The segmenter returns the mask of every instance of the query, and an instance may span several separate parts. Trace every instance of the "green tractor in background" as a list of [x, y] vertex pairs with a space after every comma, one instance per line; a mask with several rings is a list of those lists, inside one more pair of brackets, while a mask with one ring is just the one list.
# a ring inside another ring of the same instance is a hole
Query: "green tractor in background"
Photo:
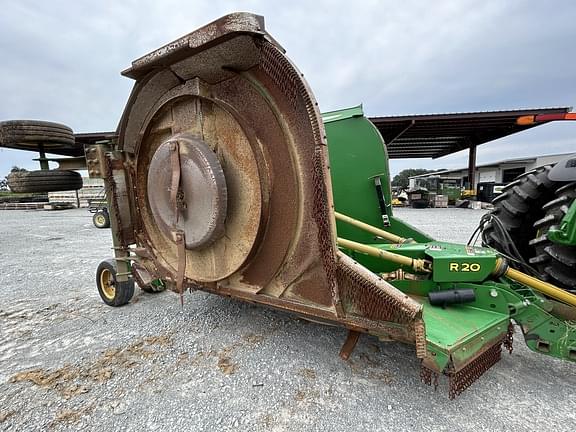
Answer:
[[462, 189], [460, 177], [448, 178], [444, 178], [438, 175], [428, 175], [425, 177], [415, 179], [415, 186], [407, 190], [408, 199], [410, 204], [414, 208], [441, 207], [446, 207], [449, 205], [454, 205], [460, 198]]
[[551, 166], [539, 167], [520, 176], [503, 188], [503, 193], [494, 200], [494, 210], [483, 218], [481, 222], [483, 243], [510, 257], [511, 265], [576, 294], [576, 154]]

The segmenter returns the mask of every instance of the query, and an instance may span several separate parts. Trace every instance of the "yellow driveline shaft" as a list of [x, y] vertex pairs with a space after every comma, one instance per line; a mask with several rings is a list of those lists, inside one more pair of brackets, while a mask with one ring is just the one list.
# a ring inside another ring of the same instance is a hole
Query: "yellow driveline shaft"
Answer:
[[429, 262], [421, 259], [415, 259], [376, 248], [376, 247], [371, 246], [345, 239], [341, 238], [337, 238], [337, 244], [342, 247], [360, 252], [386, 260], [394, 262], [398, 264], [408, 266], [419, 272], [426, 272], [431, 271]]
[[[342, 247], [353, 250], [403, 265], [411, 267], [417, 271], [431, 271], [431, 263], [421, 259], [415, 259], [383, 250], [379, 249], [375, 247], [338, 237], [337, 244]], [[570, 293], [551, 284], [528, 275], [512, 268], [508, 267], [504, 274], [506, 277], [530, 287], [550, 297], [576, 307], [576, 295]], [[334, 212], [336, 219], [340, 220], [395, 243], [405, 243], [407, 239], [395, 235], [337, 212]]]
[[513, 280], [528, 286], [548, 296], [572, 306], [576, 306], [576, 295], [570, 293], [551, 284], [533, 277], [512, 268], [508, 268], [504, 274], [507, 277]]
[[407, 242], [409, 240], [391, 233], [358, 220], [351, 217], [335, 211], [334, 212], [336, 219], [357, 227], [363, 230], [382, 238], [398, 244]]

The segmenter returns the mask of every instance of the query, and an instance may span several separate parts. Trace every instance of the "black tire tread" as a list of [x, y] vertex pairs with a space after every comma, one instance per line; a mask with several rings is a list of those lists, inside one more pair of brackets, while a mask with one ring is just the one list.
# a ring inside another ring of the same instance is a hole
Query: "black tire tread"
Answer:
[[28, 134], [32, 133], [51, 134], [73, 134], [72, 129], [67, 127], [57, 127], [45, 126], [41, 127], [31, 126], [5, 126], [1, 129], [3, 134], [9, 135]]
[[41, 133], [36, 132], [32, 133], [6, 134], [2, 134], [2, 141], [5, 145], [21, 143], [42, 143], [46, 142], [53, 143], [60, 143], [71, 144], [75, 142], [75, 139], [73, 135], [66, 133]]
[[60, 170], [38, 170], [36, 171], [28, 171], [9, 174], [7, 178], [10, 189], [14, 192], [20, 193], [41, 192], [66, 191], [82, 189], [82, 178], [80, 174], [74, 171]]
[[[108, 212], [104, 210], [99, 210], [94, 214], [92, 219], [93, 223], [96, 228], [103, 229], [110, 228], [110, 217]], [[102, 225], [97, 224], [97, 218], [99, 215], [103, 215], [105, 219], [105, 223]]]
[[[545, 203], [549, 201], [558, 184], [549, 180], [547, 175], [552, 166], [542, 166], [529, 171], [521, 175], [503, 189], [503, 193], [493, 200], [494, 209], [491, 213], [500, 220], [510, 237], [515, 240], [515, 245], [520, 253], [526, 260], [536, 255], [530, 241], [537, 237], [533, 226], [535, 222], [545, 216], [542, 208]], [[483, 230], [482, 237], [484, 244], [500, 251], [506, 251], [505, 239], [499, 238], [492, 224], [486, 224]]]
[[67, 129], [71, 130], [71, 128], [66, 125], [59, 123], [55, 122], [51, 122], [40, 120], [8, 120], [0, 122], [0, 127], [20, 127], [25, 126], [42, 128], [42, 127]]
[[73, 130], [69, 127], [62, 124], [42, 121], [30, 120], [11, 120], [9, 121], [0, 122], [0, 146], [15, 147], [13, 146], [31, 147], [33, 148], [41, 144], [45, 144], [47, 150], [52, 145], [74, 146], [75, 140]]
[[117, 274], [116, 260], [112, 258], [102, 261], [98, 266], [96, 274], [96, 280], [98, 291], [103, 301], [109, 306], [118, 307], [125, 305], [130, 301], [134, 294], [134, 281], [131, 277], [127, 282], [121, 283], [116, 282], [115, 298], [111, 301], [102, 294], [100, 287], [100, 273], [103, 268], [107, 268], [113, 272], [115, 279]]
[[576, 293], [576, 245], [572, 246], [567, 246], [553, 243], [547, 238], [547, 234], [550, 228], [558, 225], [565, 215], [569, 207], [576, 199], [576, 182], [564, 185], [557, 189], [555, 197], [543, 206], [547, 214], [534, 224], [537, 235], [531, 242], [535, 250], [534, 255], [529, 261], [536, 266], [543, 279], [571, 292]]

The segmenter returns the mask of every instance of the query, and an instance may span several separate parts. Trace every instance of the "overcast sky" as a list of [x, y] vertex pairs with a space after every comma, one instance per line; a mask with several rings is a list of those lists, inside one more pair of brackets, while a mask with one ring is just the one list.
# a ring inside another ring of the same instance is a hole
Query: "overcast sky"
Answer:
[[[60, 122], [71, 126], [76, 133], [115, 130], [133, 82], [119, 75], [136, 58], [227, 13], [234, 11], [251, 11], [265, 16], [267, 29], [284, 47], [291, 58], [305, 75], [317, 97], [322, 112], [362, 104], [367, 116], [456, 112], [576, 105], [576, 1], [467, 0], [339, 1], [199, 1], [195, 0], [51, 1], [0, 0], [0, 119], [36, 119]], [[480, 146], [478, 152], [478, 164], [507, 158], [576, 151], [576, 121], [548, 125]], [[404, 168], [453, 168], [467, 165], [467, 152], [460, 152], [437, 160], [416, 159], [391, 162], [393, 174]], [[0, 149], [0, 176], [4, 176], [13, 164], [37, 170], [32, 153]]]

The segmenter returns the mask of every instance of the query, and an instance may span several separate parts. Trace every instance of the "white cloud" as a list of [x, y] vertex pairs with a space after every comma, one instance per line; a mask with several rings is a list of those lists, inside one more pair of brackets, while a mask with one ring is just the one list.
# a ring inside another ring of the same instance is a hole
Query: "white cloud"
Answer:
[[[440, 0], [426, 3], [418, 0], [357, 2], [320, 0], [315, 2], [215, 1], [77, 1], [54, 0], [49, 2], [23, 0], [3, 2], [0, 25], [0, 119], [33, 118], [62, 122], [81, 132], [115, 129], [133, 83], [119, 74], [134, 59], [226, 13], [237, 10], [252, 11], [265, 16], [268, 30], [285, 48], [309, 81], [324, 111], [363, 103], [368, 115], [378, 115], [501, 109], [573, 104], [576, 97], [575, 60], [572, 45], [575, 35], [576, 3], [568, 0], [555, 1], [555, 5], [517, 0], [506, 1]], [[548, 126], [538, 137], [563, 152], [575, 147], [570, 138], [573, 134], [573, 129], [560, 133]], [[524, 151], [542, 152], [541, 143], [525, 145], [520, 141], [506, 141], [506, 154]], [[26, 153], [0, 152], [0, 176], [8, 170], [14, 157], [20, 163]], [[466, 164], [466, 155], [457, 154], [450, 159], [416, 161], [431, 166], [451, 163]], [[479, 160], [486, 156], [501, 159], [488, 144], [479, 148]], [[529, 140], [529, 131], [522, 139]]]

